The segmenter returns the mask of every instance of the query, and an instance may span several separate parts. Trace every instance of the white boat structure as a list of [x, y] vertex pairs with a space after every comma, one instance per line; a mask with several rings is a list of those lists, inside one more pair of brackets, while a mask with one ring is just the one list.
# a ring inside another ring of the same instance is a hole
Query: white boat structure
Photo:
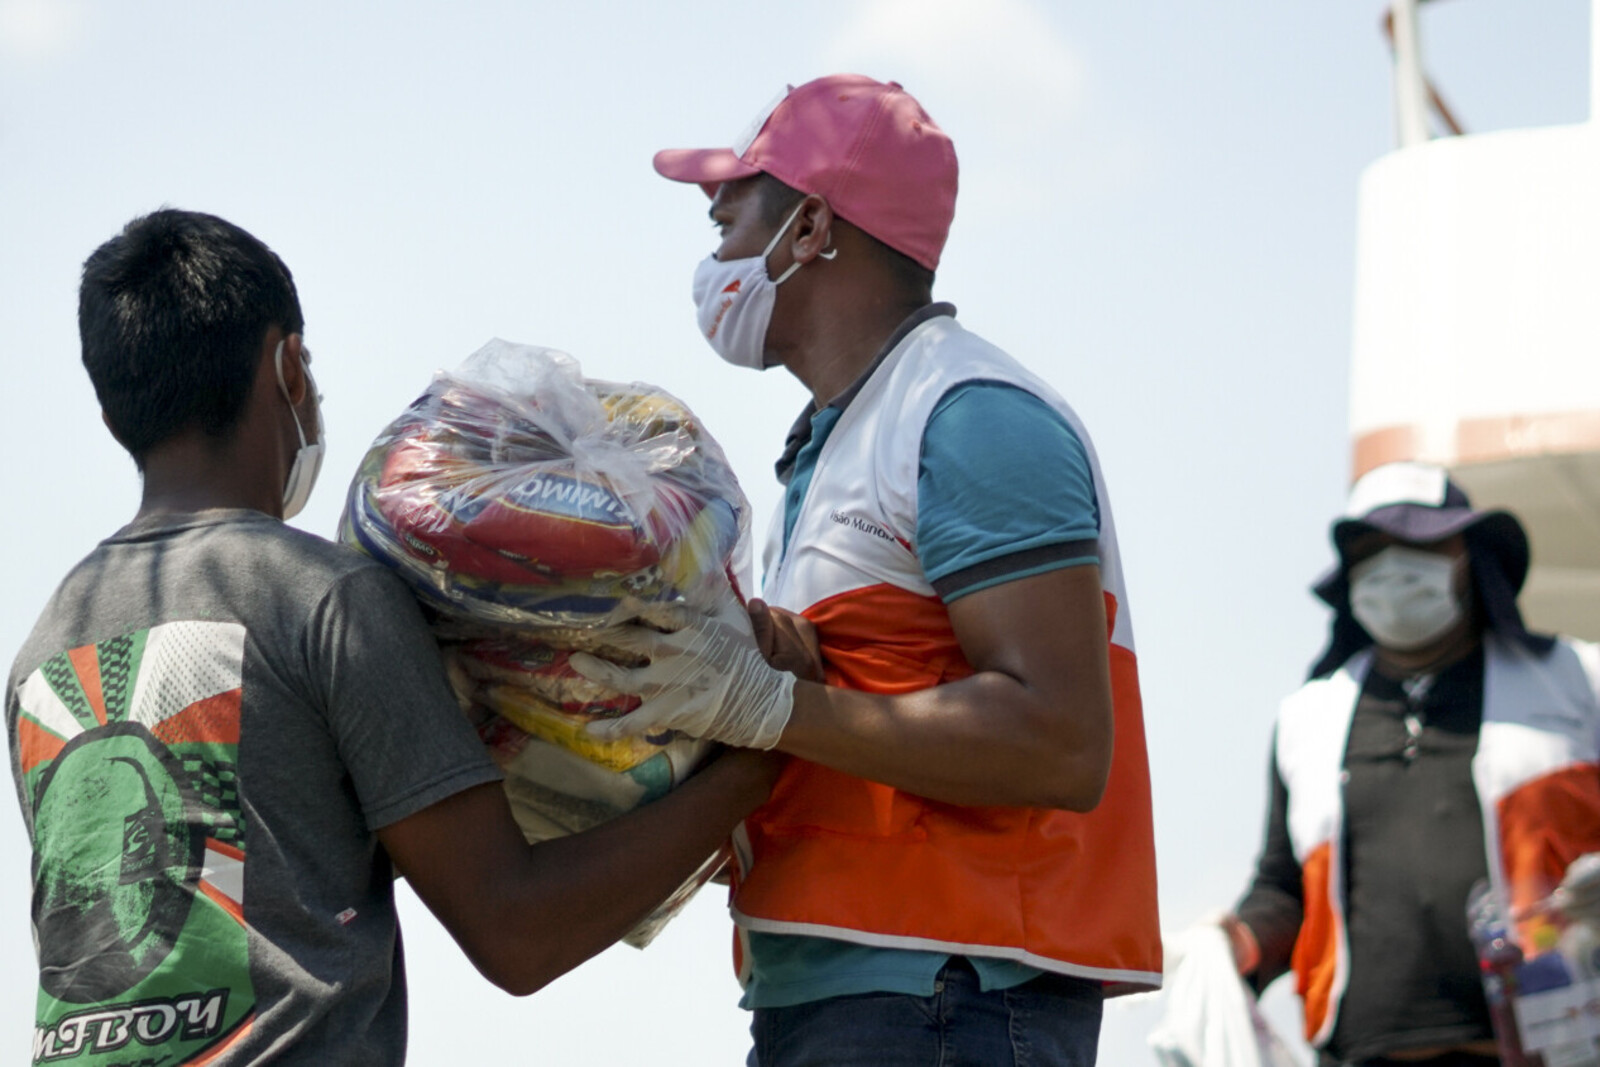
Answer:
[[1352, 479], [1384, 461], [1415, 458], [1445, 464], [1480, 506], [1504, 507], [1517, 512], [1529, 530], [1535, 563], [1521, 601], [1531, 627], [1600, 639], [1600, 125], [1600, 12], [1591, 11], [1590, 120], [1576, 125], [1436, 136], [1430, 132], [1430, 111], [1455, 126], [1424, 76], [1415, 0], [1397, 0], [1392, 7], [1397, 148], [1366, 168], [1360, 183], [1350, 408]]

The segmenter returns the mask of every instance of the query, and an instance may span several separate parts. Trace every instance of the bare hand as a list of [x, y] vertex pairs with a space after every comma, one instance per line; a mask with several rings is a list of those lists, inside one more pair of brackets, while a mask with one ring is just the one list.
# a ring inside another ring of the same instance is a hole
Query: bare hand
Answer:
[[818, 635], [814, 624], [802, 615], [769, 605], [761, 599], [751, 599], [747, 605], [757, 645], [771, 667], [794, 674], [799, 679], [821, 683], [825, 680]]
[[1254, 933], [1249, 926], [1236, 916], [1230, 913], [1221, 917], [1220, 924], [1229, 941], [1236, 969], [1241, 976], [1246, 977], [1252, 974], [1260, 964], [1260, 948]]

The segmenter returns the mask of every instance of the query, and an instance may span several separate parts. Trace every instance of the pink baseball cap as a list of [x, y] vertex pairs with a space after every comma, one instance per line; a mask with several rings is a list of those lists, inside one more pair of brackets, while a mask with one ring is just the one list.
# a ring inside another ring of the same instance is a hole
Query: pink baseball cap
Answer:
[[732, 148], [662, 150], [653, 157], [655, 171], [672, 180], [699, 183], [710, 197], [721, 183], [765, 173], [802, 192], [824, 197], [838, 216], [929, 269], [936, 269], [954, 215], [958, 169], [952, 141], [898, 83], [883, 83], [861, 75], [841, 74], [821, 78], [789, 89], [759, 114]]

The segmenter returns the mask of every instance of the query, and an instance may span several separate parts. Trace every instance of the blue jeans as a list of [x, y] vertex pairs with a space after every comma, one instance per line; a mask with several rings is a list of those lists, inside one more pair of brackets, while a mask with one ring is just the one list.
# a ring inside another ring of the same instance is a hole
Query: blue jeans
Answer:
[[746, 1067], [1094, 1067], [1104, 999], [1100, 983], [1048, 974], [1009, 989], [981, 992], [976, 974], [964, 959], [954, 958], [940, 972], [933, 996], [876, 993], [834, 998], [790, 1007], [755, 1009], [751, 1028], [753, 1045]]

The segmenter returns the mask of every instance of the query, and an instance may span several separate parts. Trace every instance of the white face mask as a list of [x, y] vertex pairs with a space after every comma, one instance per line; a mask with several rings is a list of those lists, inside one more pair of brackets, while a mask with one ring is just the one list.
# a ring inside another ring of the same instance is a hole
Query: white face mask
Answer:
[[306, 385], [315, 398], [316, 426], [316, 442], [308, 444], [303, 428], [288, 391], [282, 369], [284, 342], [280, 341], [275, 352], [275, 368], [279, 391], [289, 403], [300, 443], [283, 491], [282, 504], [284, 520], [291, 519], [300, 513], [309, 498], [318, 476], [325, 448], [325, 434], [320, 411], [321, 395], [316, 390], [309, 368], [309, 354], [304, 368], [307, 380]]
[[1394, 544], [1349, 568], [1350, 603], [1353, 616], [1380, 646], [1402, 652], [1422, 648], [1444, 635], [1462, 619], [1463, 609], [1455, 589], [1456, 574], [1462, 560]]
[[797, 260], [775, 280], [768, 278], [766, 260], [803, 207], [803, 203], [795, 208], [759, 255], [720, 262], [713, 254], [696, 266], [693, 287], [699, 326], [713, 349], [729, 364], [758, 370], [765, 369], [765, 338], [775, 303], [776, 288], [802, 266]]

